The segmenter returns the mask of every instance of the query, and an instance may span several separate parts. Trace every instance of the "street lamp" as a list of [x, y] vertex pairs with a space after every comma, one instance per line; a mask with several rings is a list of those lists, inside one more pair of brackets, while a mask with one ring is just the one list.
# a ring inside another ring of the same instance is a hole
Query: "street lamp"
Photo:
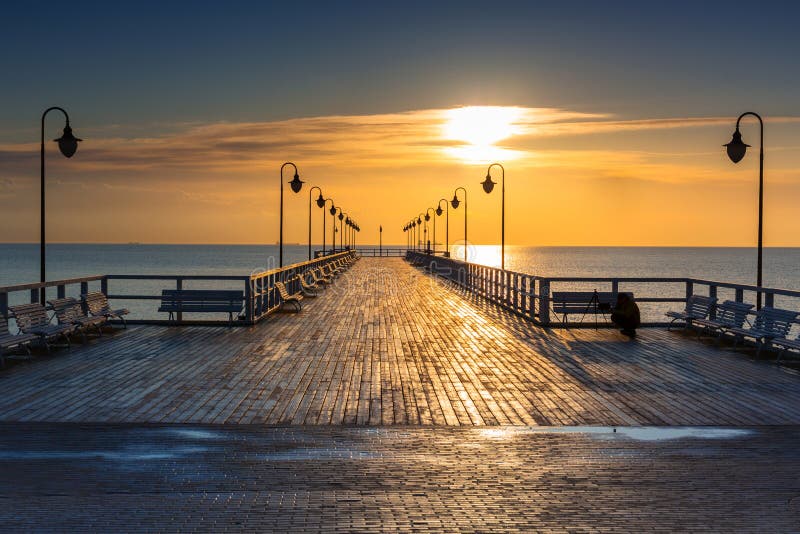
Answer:
[[340, 250], [343, 251], [344, 249], [344, 241], [343, 221], [346, 214], [339, 208], [338, 218], [340, 222], [339, 230]]
[[467, 226], [467, 216], [468, 212], [467, 205], [467, 190], [463, 187], [459, 187], [455, 189], [453, 198], [450, 202], [454, 209], [458, 209], [460, 202], [457, 196], [457, 193], [460, 188], [464, 193], [464, 214], [464, 261], [468, 263], [468, 249]]
[[[442, 216], [440, 215], [446, 210], [446, 248], [445, 257], [450, 257], [449, 248], [449, 202], [445, 198], [441, 198], [437, 205], [436, 212], [437, 216]], [[441, 205], [442, 202], [445, 202], [446, 209], [442, 210]]]
[[484, 191], [488, 194], [492, 192], [495, 184], [491, 178], [491, 170], [493, 166], [498, 166], [501, 170], [501, 270], [504, 270], [504, 262], [505, 256], [504, 252], [505, 234], [505, 199], [504, 176], [504, 167], [498, 163], [491, 163], [488, 168], [486, 177], [482, 184]]
[[[430, 214], [431, 210], [434, 214], [433, 221], [433, 254], [435, 257], [436, 251], [436, 210], [433, 208], [427, 208], [425, 216], [426, 224], [430, 219]], [[430, 247], [428, 247], [428, 251], [430, 254]]]
[[[69, 117], [67, 113], [63, 108], [57, 107], [50, 107], [42, 113], [41, 124], [41, 139], [40, 162], [41, 175], [40, 188], [40, 282], [45, 284], [46, 278], [46, 230], [45, 207], [45, 144], [44, 139], [45, 117], [50, 111], [57, 110], [64, 114], [66, 121], [62, 136], [54, 141], [58, 143], [59, 149], [63, 156], [70, 158], [74, 155], [77, 149], [78, 145], [82, 140], [75, 137], [70, 126]], [[40, 290], [40, 304], [44, 305], [46, 301], [46, 291], [43, 286]]]
[[[325, 256], [326, 243], [325, 242], [325, 229], [326, 225], [325, 221], [326, 217], [325, 212], [326, 212], [325, 207], [330, 200], [331, 206], [330, 210], [332, 215], [336, 214], [335, 213], [335, 209], [332, 198], [324, 199], [323, 206], [322, 205], [323, 211], [323, 256]], [[333, 244], [332, 245], [335, 250], [335, 237], [332, 231], [332, 240]], [[335, 219], [334, 221], [334, 227], [335, 225]]]
[[[739, 116], [736, 122], [736, 127], [730, 142], [724, 145], [727, 149], [728, 156], [733, 163], [737, 163], [742, 160], [745, 155], [748, 145], [743, 142], [739, 128], [741, 119], [746, 116], [750, 115], [758, 119], [760, 126], [759, 181], [758, 214], [758, 232], [757, 271], [757, 287], [761, 289], [762, 283], [762, 246], [763, 242], [762, 238], [763, 220], [763, 173], [764, 151], [763, 139], [764, 127], [762, 118], [756, 112], [745, 112]], [[762, 296], [760, 290], [757, 293], [757, 309], [761, 308]]]
[[[313, 190], [316, 189], [319, 193], [316, 203], [319, 208], [323, 208], [325, 204], [325, 200], [322, 194], [321, 190], [318, 186], [314, 186], [309, 189], [309, 206], [308, 229], [308, 260], [310, 261], [312, 258], [311, 244], [312, 236], [312, 231], [311, 226], [312, 220], [311, 216], [312, 206], [312, 198], [311, 198]], [[323, 240], [324, 238], [324, 209], [323, 211]]]
[[292, 190], [294, 193], [298, 193], [301, 189], [304, 182], [300, 180], [297, 168], [295, 164], [291, 162], [286, 162], [281, 166], [280, 173], [280, 219], [279, 242], [279, 267], [282, 267], [283, 263], [283, 205], [284, 207], [283, 198], [283, 173], [284, 169], [287, 165], [291, 165], [294, 169], [294, 174], [293, 179], [289, 182]]

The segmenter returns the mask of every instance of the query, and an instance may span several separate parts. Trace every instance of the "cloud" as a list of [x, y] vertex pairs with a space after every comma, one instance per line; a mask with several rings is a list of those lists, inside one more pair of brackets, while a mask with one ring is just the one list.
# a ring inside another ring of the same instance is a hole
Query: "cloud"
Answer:
[[[311, 168], [321, 172], [366, 171], [382, 172], [483, 163], [490, 159], [513, 160], [521, 168], [538, 167], [569, 168], [601, 171], [607, 165], [619, 173], [621, 167], [651, 179], [680, 181], [682, 176], [713, 178], [709, 169], [689, 160], [697, 155], [677, 152], [671, 157], [685, 160], [664, 169], [666, 154], [648, 154], [611, 147], [605, 138], [595, 151], [551, 146], [563, 137], [638, 131], [649, 131], [731, 125], [731, 117], [678, 118], [619, 120], [604, 113], [583, 113], [563, 109], [514, 107], [501, 109], [513, 120], [513, 136], [480, 147], [444, 134], [455, 110], [436, 109], [384, 114], [330, 116], [258, 122], [164, 125], [164, 135], [130, 138], [114, 137], [117, 126], [106, 128], [104, 137], [86, 137], [75, 157], [65, 163], [53, 146], [48, 152], [48, 159], [58, 160], [55, 173], [73, 179], [98, 178], [108, 184], [124, 182], [133, 187], [152, 188], [155, 180], [161, 188], [168, 183], [184, 184], [261, 176], [273, 172], [286, 159], [297, 161], [305, 169]], [[38, 172], [38, 144], [0, 144], [0, 179], [7, 180], [11, 176], [35, 176]], [[799, 117], [772, 117], [770, 123], [800, 123]], [[543, 139], [548, 139], [549, 146], [543, 146]]]

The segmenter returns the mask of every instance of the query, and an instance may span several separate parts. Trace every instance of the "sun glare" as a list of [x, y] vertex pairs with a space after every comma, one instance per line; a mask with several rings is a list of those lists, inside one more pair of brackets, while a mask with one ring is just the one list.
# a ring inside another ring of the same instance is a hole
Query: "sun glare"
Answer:
[[522, 109], [514, 107], [490, 106], [469, 106], [446, 111], [446, 121], [443, 127], [443, 136], [448, 140], [459, 141], [465, 144], [454, 147], [449, 147], [445, 150], [449, 155], [468, 162], [482, 162], [497, 159], [509, 160], [516, 158], [515, 151], [495, 146], [499, 142], [521, 132], [518, 123], [522, 115]]

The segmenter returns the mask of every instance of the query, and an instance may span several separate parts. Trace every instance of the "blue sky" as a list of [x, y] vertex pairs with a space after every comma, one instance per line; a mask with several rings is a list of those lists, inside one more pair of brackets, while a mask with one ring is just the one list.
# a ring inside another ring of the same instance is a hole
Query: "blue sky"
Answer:
[[[800, 4], [788, 2], [405, 2], [135, 2], [12, 3], [4, 6], [0, 26], [0, 241], [35, 241], [38, 237], [38, 143], [40, 114], [51, 105], [65, 106], [83, 143], [72, 160], [48, 151], [49, 234], [54, 241], [273, 243], [278, 229], [276, 171], [286, 159], [296, 161], [307, 184], [320, 185], [367, 228], [386, 227], [385, 242], [404, 243], [400, 229], [409, 217], [465, 183], [471, 190], [470, 236], [480, 243], [496, 242], [498, 201], [477, 186], [490, 159], [502, 159], [508, 168], [508, 242], [529, 245], [752, 245], [754, 236], [757, 160], [754, 149], [738, 166], [727, 160], [721, 145], [729, 140], [737, 114], [752, 109], [766, 118], [765, 244], [800, 246], [800, 220], [795, 216], [800, 194], [800, 116], [797, 24]], [[452, 111], [463, 106], [494, 106], [498, 117], [514, 115], [512, 123], [486, 125], [467, 112], [466, 131], [453, 133]], [[635, 231], [619, 232], [612, 218], [584, 217], [598, 205], [612, 205], [623, 198], [636, 220]], [[303, 241], [308, 207], [302, 195], [287, 200], [287, 240]], [[124, 226], [87, 227], [85, 214], [128, 221]], [[54, 139], [64, 124], [55, 113], [48, 118], [46, 138]], [[742, 128], [746, 141], [757, 146], [757, 127], [750, 118]], [[491, 129], [492, 144], [474, 143]]]
[[179, 121], [259, 120], [337, 114], [367, 114], [472, 104], [518, 105], [608, 112], [627, 117], [707, 116], [755, 106], [766, 115], [789, 115], [795, 110], [800, 71], [795, 55], [800, 46], [796, 31], [799, 10], [796, 3], [742, 2], [362, 2], [276, 3], [262, 2], [112, 3], [62, 2], [6, 4], [0, 28], [4, 82], [1, 87], [0, 128], [5, 139], [21, 133], [47, 104], [67, 104], [84, 125], [167, 123]]

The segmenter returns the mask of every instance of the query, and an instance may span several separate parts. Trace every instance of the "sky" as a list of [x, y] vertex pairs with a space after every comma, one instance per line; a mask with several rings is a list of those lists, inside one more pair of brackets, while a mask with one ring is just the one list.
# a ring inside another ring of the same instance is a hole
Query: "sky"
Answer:
[[[378, 226], [384, 226], [384, 243], [406, 243], [401, 227], [462, 185], [468, 190], [469, 239], [478, 244], [500, 241], [500, 187], [488, 196], [480, 187], [488, 164], [498, 160], [506, 169], [506, 243], [521, 245], [753, 246], [756, 238], [759, 130], [752, 117], [742, 121], [742, 135], [752, 147], [742, 162], [731, 164], [724, 152], [740, 112], [756, 111], [765, 118], [764, 245], [800, 247], [800, 190], [799, 41], [795, 28], [800, 6], [789, 2], [443, 2], [164, 3], [18, 3], [5, 7], [0, 26], [0, 242], [38, 241], [40, 118], [46, 107], [64, 106], [82, 143], [74, 157], [65, 160], [50, 140], [59, 136], [65, 119], [53, 112], [46, 119], [48, 237], [53, 242], [275, 243], [278, 233], [279, 168], [286, 161], [295, 162], [306, 185], [299, 195], [285, 189], [286, 242], [306, 242], [309, 186], [318, 186], [361, 225], [360, 243], [376, 243]], [[450, 211], [450, 242], [463, 238], [463, 207]], [[319, 243], [323, 212], [313, 208], [314, 241]]]

